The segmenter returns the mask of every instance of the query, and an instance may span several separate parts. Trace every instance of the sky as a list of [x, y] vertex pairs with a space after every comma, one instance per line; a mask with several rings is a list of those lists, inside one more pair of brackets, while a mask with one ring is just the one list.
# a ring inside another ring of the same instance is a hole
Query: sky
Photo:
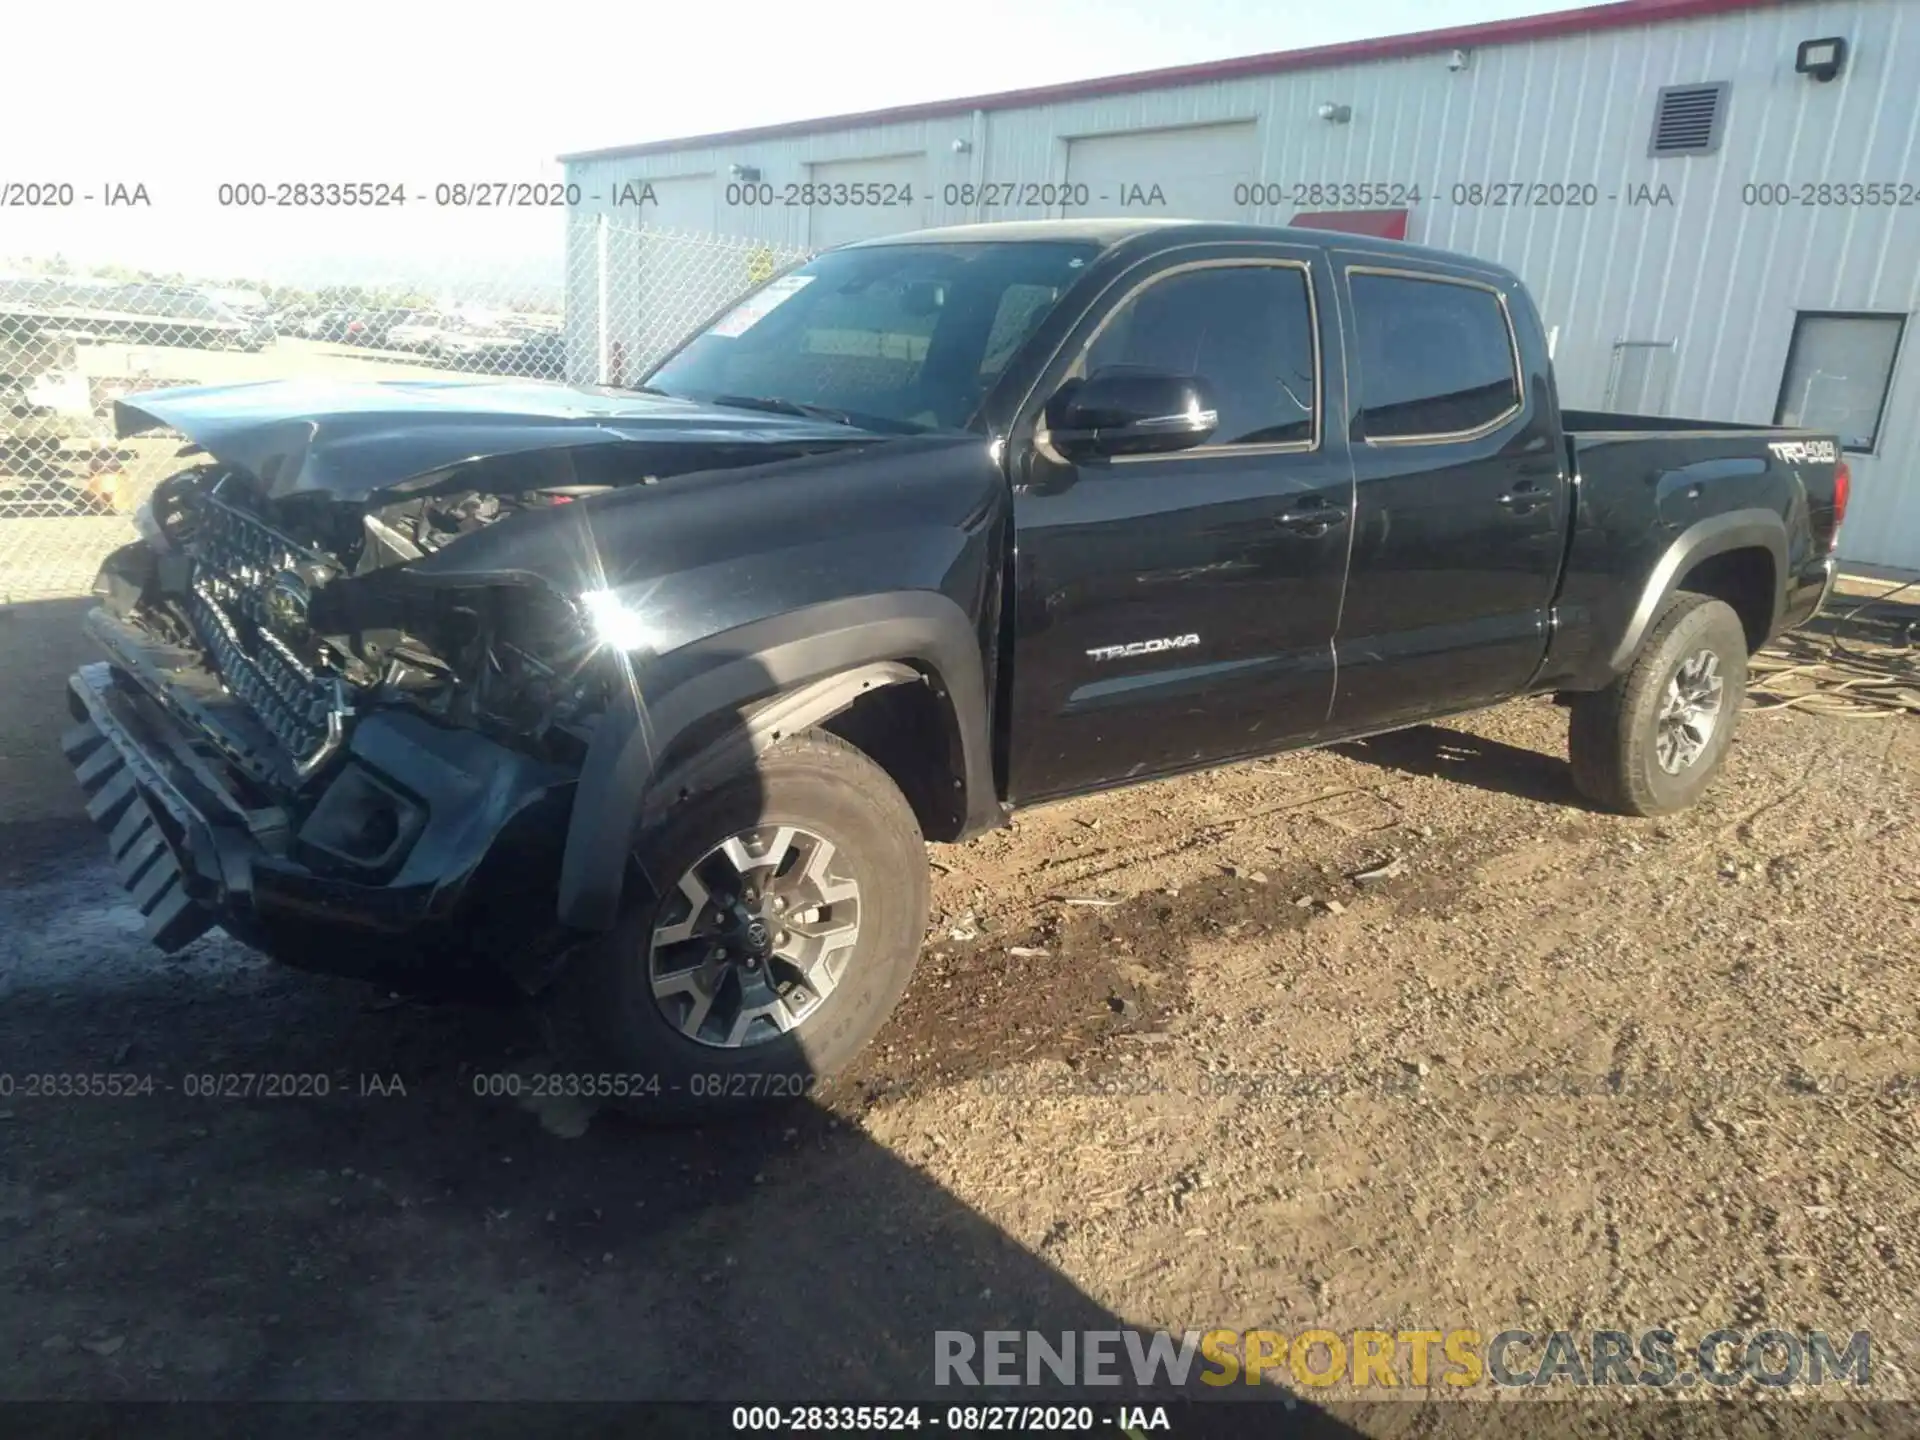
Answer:
[[151, 204], [124, 208], [81, 202], [66, 210], [0, 208], [0, 260], [58, 253], [80, 264], [106, 262], [280, 281], [349, 278], [376, 261], [402, 277], [551, 266], [564, 222], [556, 213], [471, 212], [413, 204], [390, 211], [242, 211], [217, 203], [221, 182], [402, 181], [413, 194], [442, 182], [558, 180], [561, 153], [1574, 8], [1554, 0], [1347, 0], [1337, 5], [1279, 5], [1270, 0], [978, 0], [919, 8], [882, 0], [743, 0], [687, 6], [578, 0], [437, 5], [347, 0], [291, 5], [192, 0], [171, 8], [98, 0], [82, 6], [15, 0], [0, 28], [10, 59], [0, 91], [0, 183], [70, 182], [77, 196], [143, 184]]

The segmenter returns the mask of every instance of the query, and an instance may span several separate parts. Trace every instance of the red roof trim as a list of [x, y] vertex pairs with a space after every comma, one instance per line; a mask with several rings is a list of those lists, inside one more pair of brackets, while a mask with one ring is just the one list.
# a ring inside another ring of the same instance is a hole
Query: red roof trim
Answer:
[[1411, 56], [1442, 50], [1511, 44], [1772, 7], [1801, 0], [1622, 0], [1613, 3], [1507, 20], [1319, 46], [1003, 92], [563, 154], [562, 162], [645, 156], [701, 147], [809, 134], [827, 130], [964, 115], [976, 110], [995, 111], [1110, 95]]
[[1297, 213], [1287, 224], [1292, 227], [1324, 230], [1404, 241], [1408, 235], [1409, 212], [1405, 209]]

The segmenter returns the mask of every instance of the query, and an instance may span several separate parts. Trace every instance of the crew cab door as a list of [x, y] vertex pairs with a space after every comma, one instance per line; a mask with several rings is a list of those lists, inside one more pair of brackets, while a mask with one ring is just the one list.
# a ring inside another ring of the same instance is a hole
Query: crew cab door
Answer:
[[[1324, 726], [1333, 689], [1333, 644], [1345, 568], [1352, 487], [1345, 440], [1328, 418], [1345, 412], [1337, 336], [1331, 346], [1332, 277], [1321, 252], [1287, 245], [1213, 244], [1166, 252], [1116, 277], [1067, 340], [1009, 434], [1016, 534], [1012, 685], [1007, 723], [1008, 795], [1018, 803], [1200, 766], [1310, 738]], [[1211, 389], [1220, 424], [1206, 443], [1171, 453], [1070, 462], [1047, 439], [1044, 407], [1062, 386], [1110, 369], [1197, 376]]]
[[1523, 691], [1543, 660], [1567, 532], [1570, 484], [1544, 342], [1531, 302], [1516, 285], [1411, 260], [1334, 252], [1345, 300], [1352, 410], [1347, 420], [1356, 488], [1353, 540], [1345, 601], [1336, 644], [1340, 676], [1329, 733], [1350, 734], [1491, 703]]

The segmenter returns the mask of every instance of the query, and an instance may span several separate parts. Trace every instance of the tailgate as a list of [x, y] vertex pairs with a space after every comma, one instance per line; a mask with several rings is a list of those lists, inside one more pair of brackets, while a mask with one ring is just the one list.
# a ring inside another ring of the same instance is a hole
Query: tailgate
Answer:
[[1780, 433], [1784, 437], [1767, 442], [1774, 457], [1793, 471], [1805, 489], [1816, 552], [1830, 555], [1837, 549], [1850, 491], [1851, 476], [1835, 436], [1796, 431]]

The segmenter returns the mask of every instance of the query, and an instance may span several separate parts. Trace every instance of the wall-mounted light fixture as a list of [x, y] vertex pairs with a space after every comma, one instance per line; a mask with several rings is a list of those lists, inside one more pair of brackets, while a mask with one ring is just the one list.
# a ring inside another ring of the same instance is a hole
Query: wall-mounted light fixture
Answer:
[[1802, 41], [1797, 48], [1795, 70], [1823, 83], [1833, 80], [1841, 71], [1845, 59], [1847, 43], [1841, 36]]
[[758, 182], [761, 178], [761, 172], [758, 167], [736, 163], [730, 166], [730, 175], [734, 180], [750, 183]]
[[950, 145], [954, 154], [963, 154], [970, 153], [973, 148], [971, 140], [964, 138], [955, 138]]
[[1471, 59], [1471, 51], [1464, 49], [1455, 49], [1450, 52], [1447, 63], [1447, 68], [1452, 72], [1458, 72], [1466, 70], [1470, 67]]
[[1352, 115], [1351, 105], [1324, 102], [1317, 108], [1318, 117], [1333, 124], [1345, 124], [1350, 122]]

